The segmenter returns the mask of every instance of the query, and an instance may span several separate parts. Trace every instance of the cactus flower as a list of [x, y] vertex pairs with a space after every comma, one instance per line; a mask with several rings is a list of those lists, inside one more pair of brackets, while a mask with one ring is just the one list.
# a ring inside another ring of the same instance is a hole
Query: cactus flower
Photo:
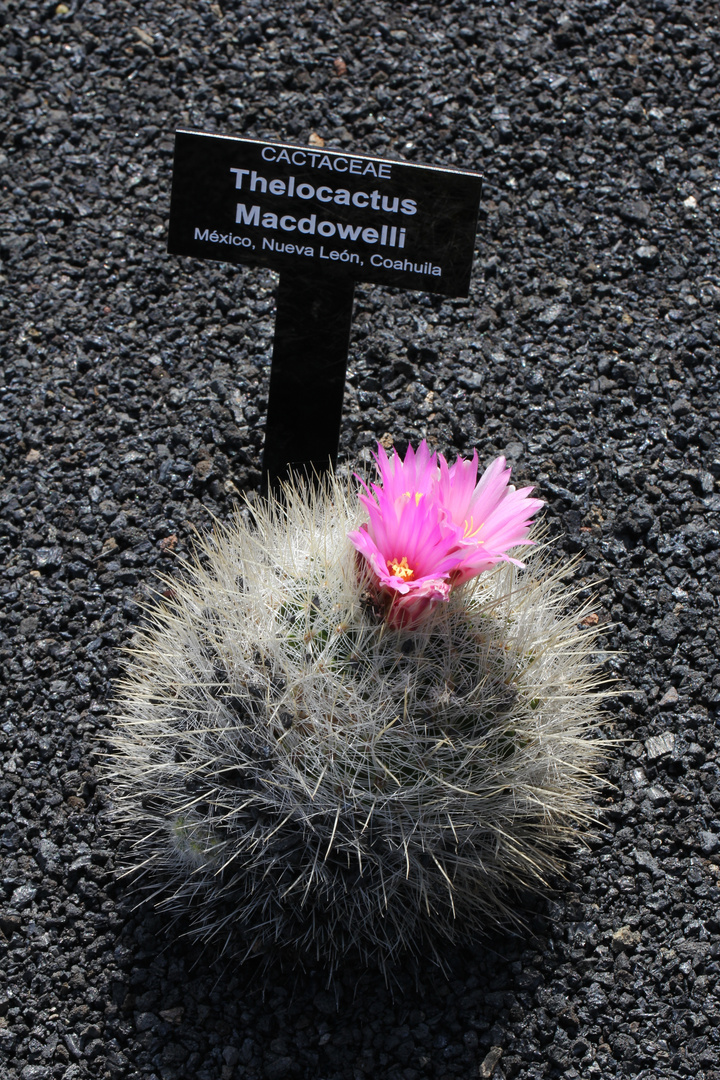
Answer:
[[502, 457], [495, 460], [477, 482], [478, 459], [476, 451], [471, 462], [460, 458], [450, 467], [443, 456], [430, 452], [424, 440], [415, 452], [410, 446], [403, 461], [396, 452], [389, 458], [381, 445], [376, 456], [381, 484], [365, 485], [359, 498], [368, 511], [369, 522], [348, 535], [352, 543], [366, 560], [382, 599], [389, 603], [388, 620], [392, 625], [407, 626], [414, 623], [431, 602], [448, 599], [451, 589], [480, 574], [498, 561], [520, 562], [507, 554], [507, 550], [526, 543], [532, 516], [543, 504], [541, 500], [528, 498], [532, 488], [515, 489], [509, 482], [511, 471]]
[[460, 545], [461, 529], [450, 521], [436, 497], [438, 472], [436, 455], [429, 452], [427, 445], [423, 440], [416, 453], [410, 446], [403, 461], [396, 453], [389, 459], [380, 444], [376, 458], [382, 484], [371, 484], [372, 491], [362, 482], [366, 492], [359, 496], [368, 511], [369, 522], [349, 535], [350, 540], [367, 561], [383, 599], [390, 603], [389, 620], [395, 625], [406, 625], [416, 619], [430, 602], [448, 599], [451, 587], [450, 574], [461, 566], [464, 555]]
[[504, 457], [495, 458], [477, 482], [478, 458], [476, 450], [471, 461], [458, 458], [455, 464], [449, 467], [443, 455], [439, 455], [438, 498], [452, 522], [462, 529], [461, 546], [464, 552], [462, 561], [452, 574], [452, 585], [459, 585], [476, 576], [499, 561], [510, 561], [519, 566], [524, 565], [506, 553], [510, 549], [532, 543], [527, 538], [534, 514], [544, 505], [542, 500], [529, 498], [533, 488], [529, 486], [517, 490], [509, 482], [511, 472]]

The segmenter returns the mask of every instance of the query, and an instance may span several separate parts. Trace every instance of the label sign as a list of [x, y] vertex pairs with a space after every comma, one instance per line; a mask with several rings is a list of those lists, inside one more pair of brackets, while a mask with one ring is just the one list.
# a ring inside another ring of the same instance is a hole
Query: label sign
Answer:
[[477, 174], [446, 168], [422, 166], [344, 152], [185, 131], [176, 132], [168, 250], [172, 254], [259, 266], [316, 277], [330, 273], [334, 277], [456, 296], [468, 296], [482, 180]]

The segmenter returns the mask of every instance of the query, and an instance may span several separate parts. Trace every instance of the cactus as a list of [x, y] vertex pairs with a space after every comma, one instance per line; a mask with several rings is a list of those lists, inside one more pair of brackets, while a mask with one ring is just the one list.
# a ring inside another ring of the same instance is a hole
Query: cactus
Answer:
[[596, 723], [600, 677], [592, 661], [594, 631], [577, 626], [590, 607], [568, 610], [567, 566], [550, 565], [547, 547], [533, 547], [525, 569], [503, 561], [453, 592], [416, 627], [393, 627], [383, 619], [347, 534], [362, 522], [362, 509], [346, 485], [332, 477], [317, 491], [290, 486], [281, 501], [258, 502], [204, 540], [168, 602], [135, 641], [123, 683], [107, 773], [116, 817], [134, 838], [140, 875], [164, 908], [188, 915], [192, 934], [207, 942], [243, 941], [250, 952], [280, 946], [311, 954], [333, 966], [348, 951], [385, 968], [404, 950], [436, 953], [443, 940], [481, 933], [493, 922], [516, 914], [512, 897], [525, 888], [542, 889], [563, 867], [563, 850], [593, 816], [590, 801], [603, 742], [588, 736]]

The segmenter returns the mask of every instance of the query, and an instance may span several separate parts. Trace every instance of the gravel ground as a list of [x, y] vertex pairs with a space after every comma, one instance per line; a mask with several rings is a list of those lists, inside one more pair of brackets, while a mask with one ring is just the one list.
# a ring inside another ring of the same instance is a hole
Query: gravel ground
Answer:
[[[0, 1046], [6, 1080], [312, 1078], [535, 1077], [719, 1078], [720, 798], [716, 727], [720, 690], [717, 619], [720, 479], [717, 347], [720, 340], [718, 102], [720, 33], [715, 0], [405, 4], [365, 0], [173, 2], [166, 0], [68, 0], [67, 5], [10, 0], [0, 10], [0, 93], [9, 122], [0, 138], [3, 410], [0, 654], [7, 696], [2, 724]], [[625, 692], [607, 704], [612, 733], [622, 738], [602, 797], [606, 826], [588, 854], [574, 854], [569, 882], [537, 907], [526, 936], [498, 935], [448, 957], [452, 976], [400, 966], [393, 996], [376, 973], [345, 969], [330, 993], [319, 970], [271, 975], [264, 995], [254, 969], [213, 966], [132, 901], [114, 872], [123, 855], [95, 772], [122, 646], [132, 635], [158, 571], [171, 571], [193, 535], [258, 484], [273, 323], [273, 274], [165, 255], [172, 131], [176, 126], [306, 141], [313, 132], [335, 147], [480, 170], [487, 178], [471, 297], [460, 300], [358, 287], [341, 445], [342, 460], [368, 459], [376, 440], [391, 432], [398, 444], [426, 436], [447, 452], [503, 453], [548, 502], [545, 518], [562, 551], [584, 553], [578, 584], [602, 577], [597, 608]]]

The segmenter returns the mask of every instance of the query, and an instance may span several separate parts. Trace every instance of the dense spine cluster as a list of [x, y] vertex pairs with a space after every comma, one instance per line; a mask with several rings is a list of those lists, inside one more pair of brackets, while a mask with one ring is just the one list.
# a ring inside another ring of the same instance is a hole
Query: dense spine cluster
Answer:
[[378, 616], [347, 533], [359, 524], [357, 506], [334, 479], [319, 493], [290, 490], [284, 503], [262, 503], [208, 540], [183, 581], [173, 583], [174, 597], [136, 644], [124, 683], [109, 767], [116, 814], [136, 839], [137, 865], [166, 908], [187, 912], [198, 937], [223, 943], [238, 929], [251, 949], [290, 946], [334, 964], [347, 950], [384, 965], [403, 949], [435, 949], [440, 940], [479, 931], [505, 912], [514, 889], [540, 887], [561, 869], [560, 849], [590, 815], [588, 800], [602, 743], [586, 736], [596, 721], [598, 674], [591, 662], [592, 631], [577, 629], [584, 612], [568, 612], [562, 573], [537, 549], [526, 570], [502, 563], [456, 591], [413, 630], [393, 629]]

